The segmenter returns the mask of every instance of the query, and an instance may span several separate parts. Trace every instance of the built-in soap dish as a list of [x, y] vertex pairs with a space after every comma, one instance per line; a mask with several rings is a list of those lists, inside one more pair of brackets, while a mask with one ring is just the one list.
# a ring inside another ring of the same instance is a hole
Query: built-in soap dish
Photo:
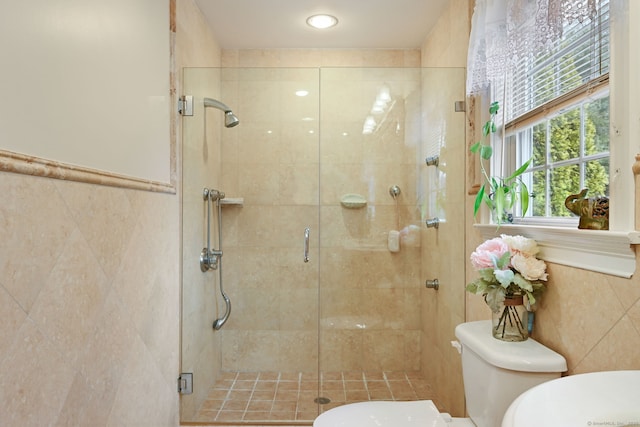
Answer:
[[220, 202], [222, 206], [238, 206], [242, 207], [244, 203], [244, 198], [240, 197], [226, 197], [222, 199], [221, 198]]
[[367, 201], [364, 196], [357, 194], [353, 193], [349, 193], [342, 196], [340, 201], [343, 207], [350, 209], [356, 209], [365, 207], [367, 205]]

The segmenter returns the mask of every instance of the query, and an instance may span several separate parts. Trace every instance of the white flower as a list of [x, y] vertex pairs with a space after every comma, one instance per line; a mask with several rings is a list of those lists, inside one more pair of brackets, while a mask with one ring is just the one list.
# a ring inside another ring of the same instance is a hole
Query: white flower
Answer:
[[511, 259], [511, 264], [526, 280], [542, 280], [546, 281], [548, 276], [546, 272], [546, 266], [545, 262], [534, 257], [530, 256], [525, 256], [521, 254], [514, 254]]
[[523, 254], [527, 256], [535, 256], [539, 251], [536, 241], [519, 235], [513, 236], [503, 234], [501, 237], [503, 240], [509, 247], [512, 252], [518, 252]]

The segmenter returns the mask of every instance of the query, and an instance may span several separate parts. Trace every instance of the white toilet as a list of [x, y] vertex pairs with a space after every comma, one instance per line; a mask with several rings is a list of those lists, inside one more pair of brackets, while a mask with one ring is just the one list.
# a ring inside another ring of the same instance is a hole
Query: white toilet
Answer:
[[470, 418], [452, 418], [448, 414], [439, 412], [432, 401], [397, 402], [377, 401], [349, 404], [334, 408], [321, 414], [313, 423], [313, 427], [369, 427], [403, 427], [407, 426], [452, 427], [499, 427], [508, 407], [519, 395], [537, 385], [560, 377], [561, 373], [567, 370], [566, 360], [559, 354], [530, 338], [523, 342], [507, 342], [494, 339], [491, 334], [491, 321], [479, 321], [460, 324], [456, 327], [455, 334], [462, 347], [462, 367], [467, 409]]

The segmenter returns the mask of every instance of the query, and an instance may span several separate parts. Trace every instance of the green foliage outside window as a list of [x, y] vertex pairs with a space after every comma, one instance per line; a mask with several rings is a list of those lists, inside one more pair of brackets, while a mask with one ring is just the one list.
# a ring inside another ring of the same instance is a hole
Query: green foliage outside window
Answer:
[[[590, 196], [608, 195], [609, 171], [609, 156], [589, 161], [581, 161], [581, 157], [608, 153], [609, 147], [609, 98], [607, 97], [577, 107], [533, 128], [533, 166], [545, 166], [548, 152], [550, 165], [548, 169], [549, 181], [549, 188], [547, 193], [547, 169], [538, 169], [533, 172], [533, 189], [534, 199], [532, 204], [534, 216], [546, 216], [547, 194], [549, 199], [550, 216], [572, 216], [571, 212], [565, 208], [564, 203], [567, 196], [579, 193], [582, 188], [588, 188]], [[581, 184], [581, 163], [583, 163], [584, 177]], [[581, 154], [581, 136], [584, 141], [584, 152]], [[547, 152], [547, 143], [551, 145]]]

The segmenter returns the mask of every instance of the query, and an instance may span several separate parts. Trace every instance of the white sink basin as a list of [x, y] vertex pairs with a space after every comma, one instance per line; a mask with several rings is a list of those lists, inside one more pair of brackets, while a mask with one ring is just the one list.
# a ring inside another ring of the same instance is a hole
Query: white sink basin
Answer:
[[564, 427], [615, 426], [619, 427], [632, 426], [640, 426], [640, 370], [635, 371], [611, 371], [574, 375], [561, 378], [538, 385], [519, 396], [509, 407], [503, 420], [502, 427]]

